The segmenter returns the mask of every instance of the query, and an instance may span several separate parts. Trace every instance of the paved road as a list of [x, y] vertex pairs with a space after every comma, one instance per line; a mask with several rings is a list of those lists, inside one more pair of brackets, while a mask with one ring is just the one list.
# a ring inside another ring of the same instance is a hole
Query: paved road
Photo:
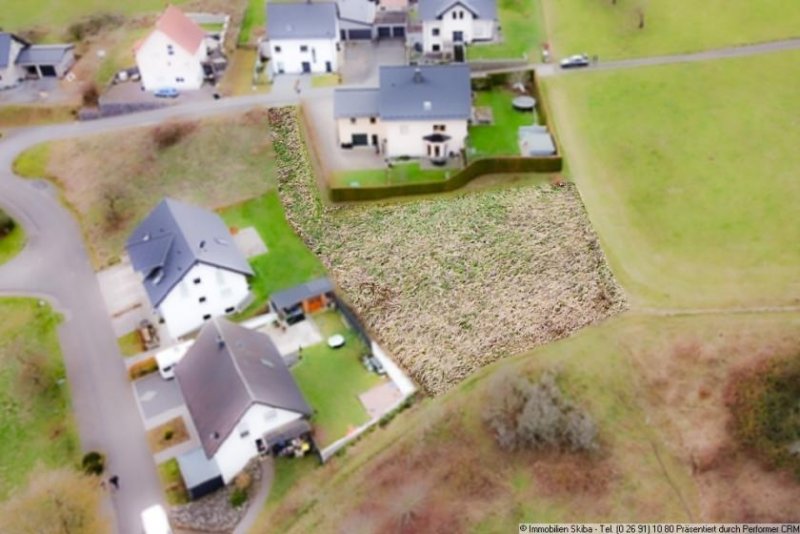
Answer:
[[95, 274], [90, 264], [79, 227], [69, 211], [60, 204], [56, 191], [45, 182], [34, 182], [16, 177], [11, 170], [13, 159], [23, 150], [40, 142], [90, 134], [98, 134], [126, 128], [157, 123], [165, 119], [178, 117], [195, 118], [243, 110], [258, 105], [296, 104], [297, 96], [286, 91], [204, 103], [192, 104], [98, 121], [13, 130], [0, 141], [0, 205], [25, 227], [28, 239], [26, 247], [16, 258], [0, 267], [0, 295], [32, 295], [47, 299], [66, 316], [59, 332], [82, 448], [99, 450], [108, 454], [109, 472], [120, 476], [120, 491], [110, 497], [115, 513], [116, 533], [140, 533], [139, 513], [146, 507], [163, 499], [151, 454], [147, 448], [142, 424]]
[[688, 63], [742, 57], [800, 49], [800, 38], [749, 45], [735, 46], [705, 51], [690, 53], [606, 61], [600, 60], [598, 64], [585, 68], [563, 70], [554, 64], [541, 64], [536, 66], [538, 74], [543, 77], [572, 74], [582, 72], [616, 70], [681, 63]]

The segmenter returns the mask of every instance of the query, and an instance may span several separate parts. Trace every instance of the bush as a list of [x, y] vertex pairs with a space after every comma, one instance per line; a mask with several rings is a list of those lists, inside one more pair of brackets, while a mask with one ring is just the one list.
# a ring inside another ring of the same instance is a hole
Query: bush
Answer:
[[94, 451], [90, 451], [83, 456], [82, 465], [83, 470], [86, 474], [100, 476], [104, 471], [105, 465], [105, 458], [101, 453]]
[[248, 496], [247, 491], [241, 489], [237, 487], [233, 491], [230, 496], [229, 501], [232, 507], [237, 508], [241, 507], [247, 500]]
[[237, 475], [234, 480], [234, 484], [236, 488], [240, 490], [247, 491], [250, 487], [252, 483], [252, 478], [250, 474], [245, 471]]
[[154, 357], [151, 357], [134, 364], [129, 368], [129, 375], [132, 380], [136, 379], [156, 371], [158, 369], [158, 365]]
[[564, 397], [557, 383], [555, 373], [545, 372], [536, 383], [514, 374], [509, 370], [494, 377], [484, 415], [484, 420], [494, 434], [500, 448], [511, 450], [522, 448], [565, 448], [574, 452], [589, 451], [596, 449], [597, 427], [589, 414]]
[[158, 150], [163, 150], [177, 144], [191, 133], [198, 127], [196, 122], [181, 121], [183, 122], [171, 122], [155, 127], [152, 131], [152, 138]]
[[81, 89], [82, 105], [85, 107], [97, 107], [99, 103], [99, 98], [100, 94], [96, 84], [94, 82], [90, 82], [83, 85]]
[[14, 220], [8, 215], [4, 211], [0, 210], [0, 237], [7, 235], [15, 228], [16, 224]]
[[164, 437], [163, 435], [164, 441], [170, 441], [174, 436], [174, 431], [173, 429], [169, 429], [164, 432]]

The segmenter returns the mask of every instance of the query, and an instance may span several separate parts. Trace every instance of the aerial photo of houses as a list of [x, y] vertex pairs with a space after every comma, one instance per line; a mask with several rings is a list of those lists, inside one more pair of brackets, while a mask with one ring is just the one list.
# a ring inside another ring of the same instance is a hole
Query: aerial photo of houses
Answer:
[[800, 2], [766, 0], [4, 0], [0, 12], [0, 534], [424, 534], [465, 533], [606, 534], [800, 534], [800, 113]]

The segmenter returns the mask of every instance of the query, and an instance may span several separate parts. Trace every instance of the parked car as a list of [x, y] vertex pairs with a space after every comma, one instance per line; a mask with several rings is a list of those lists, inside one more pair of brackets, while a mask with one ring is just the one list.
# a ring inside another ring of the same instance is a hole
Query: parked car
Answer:
[[590, 60], [587, 54], [576, 54], [578, 55], [573, 55], [562, 60], [561, 60], [560, 64], [561, 68], [565, 69], [572, 68], [577, 68], [589, 66]]
[[154, 91], [154, 96], [158, 98], [177, 98], [179, 95], [179, 91], [174, 88], [162, 88]]

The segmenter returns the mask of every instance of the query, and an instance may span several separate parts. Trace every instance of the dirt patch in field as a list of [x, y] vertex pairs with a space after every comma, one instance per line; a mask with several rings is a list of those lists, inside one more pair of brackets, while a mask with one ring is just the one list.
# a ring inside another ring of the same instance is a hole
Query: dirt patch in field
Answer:
[[493, 361], [566, 336], [580, 328], [602, 320], [626, 308], [621, 289], [615, 283], [574, 186], [544, 184], [406, 202], [330, 208], [321, 204], [292, 109], [270, 110], [279, 162], [279, 190], [288, 218], [312, 250], [321, 257], [337, 283], [385, 347], [432, 395], [444, 392], [477, 369]]

